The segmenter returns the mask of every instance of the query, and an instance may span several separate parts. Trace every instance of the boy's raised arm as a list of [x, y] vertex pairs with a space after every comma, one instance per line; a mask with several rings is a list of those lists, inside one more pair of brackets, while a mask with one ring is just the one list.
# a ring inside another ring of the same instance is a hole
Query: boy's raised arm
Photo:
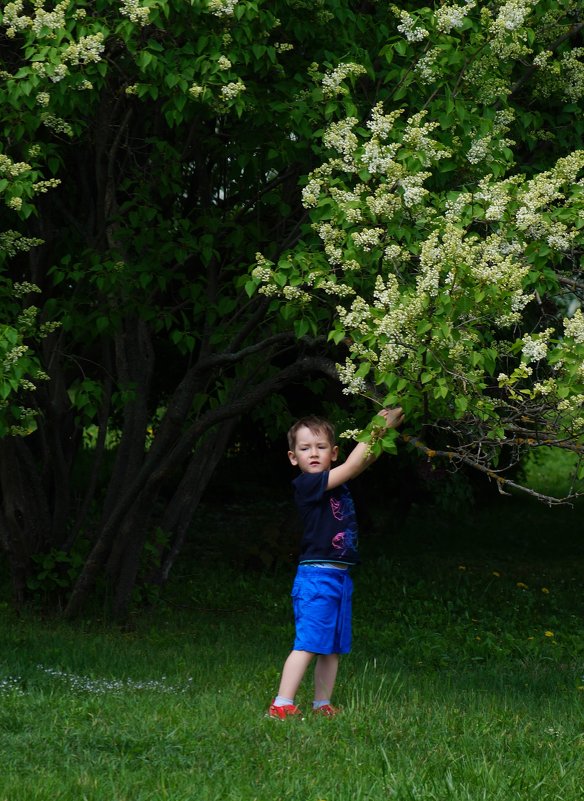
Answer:
[[[330, 470], [326, 489], [330, 490], [356, 477], [378, 458], [374, 455], [367, 452], [369, 447], [367, 443], [358, 443], [344, 463]], [[383, 409], [378, 414], [385, 419], [387, 428], [397, 428], [404, 421], [404, 415], [400, 406], [392, 409]]]

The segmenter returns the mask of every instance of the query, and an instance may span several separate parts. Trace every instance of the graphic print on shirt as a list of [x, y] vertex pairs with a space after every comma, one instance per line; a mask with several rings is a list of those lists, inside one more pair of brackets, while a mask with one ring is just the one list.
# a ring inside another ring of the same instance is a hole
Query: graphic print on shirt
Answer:
[[[348, 492], [344, 492], [340, 498], [331, 497], [330, 501], [331, 511], [334, 518], [339, 521], [347, 519], [355, 520], [354, 506], [352, 498]], [[354, 528], [348, 527], [347, 529], [336, 534], [332, 540], [332, 545], [335, 550], [339, 552], [339, 556], [344, 556], [347, 552], [356, 548], [357, 544], [357, 533]]]

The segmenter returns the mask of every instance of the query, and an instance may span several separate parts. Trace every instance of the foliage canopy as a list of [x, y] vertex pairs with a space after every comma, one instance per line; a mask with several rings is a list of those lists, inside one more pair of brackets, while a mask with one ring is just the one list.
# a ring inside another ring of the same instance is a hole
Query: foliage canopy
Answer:
[[380, 401], [405, 405], [413, 431], [490, 471], [502, 443], [547, 440], [578, 447], [582, 423], [584, 338], [579, 307], [582, 215], [581, 99], [584, 86], [579, 2], [549, 0], [427, 5], [407, 2], [397, 9], [378, 3], [235, 0], [63, 0], [57, 3], [19, 0], [2, 4], [0, 194], [2, 200], [0, 434], [1, 524], [17, 597], [23, 599], [34, 584], [39, 559], [48, 559], [70, 615], [78, 613], [97, 587], [110, 587], [114, 612], [125, 613], [138, 580], [163, 581], [180, 551], [202, 494], [227, 445], [236, 419], [271, 397], [273, 418], [281, 412], [275, 394], [282, 386], [337, 364], [348, 392], [367, 393], [371, 382]]

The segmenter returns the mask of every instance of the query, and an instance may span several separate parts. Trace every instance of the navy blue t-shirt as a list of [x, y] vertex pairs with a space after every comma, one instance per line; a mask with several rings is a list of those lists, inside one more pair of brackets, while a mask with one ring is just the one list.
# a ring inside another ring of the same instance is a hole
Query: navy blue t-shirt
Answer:
[[329, 471], [315, 474], [303, 473], [292, 482], [295, 490], [294, 498], [302, 520], [304, 530], [299, 559], [300, 564], [315, 562], [325, 562], [352, 565], [359, 563], [357, 550], [358, 540], [358, 531], [353, 499], [346, 485], [341, 485], [331, 490], [326, 490], [328, 481]]

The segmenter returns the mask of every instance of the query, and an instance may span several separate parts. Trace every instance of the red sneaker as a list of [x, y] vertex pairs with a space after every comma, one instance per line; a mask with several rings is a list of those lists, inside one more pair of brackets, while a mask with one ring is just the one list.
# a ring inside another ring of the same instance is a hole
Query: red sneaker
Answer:
[[269, 708], [267, 715], [270, 718], [284, 720], [288, 717], [294, 717], [298, 716], [302, 717], [302, 713], [298, 706], [292, 705], [290, 704], [282, 706], [276, 706], [273, 702]]
[[313, 714], [318, 715], [325, 717], [333, 717], [340, 714], [341, 710], [329, 704], [326, 704], [318, 708], [313, 709]]

